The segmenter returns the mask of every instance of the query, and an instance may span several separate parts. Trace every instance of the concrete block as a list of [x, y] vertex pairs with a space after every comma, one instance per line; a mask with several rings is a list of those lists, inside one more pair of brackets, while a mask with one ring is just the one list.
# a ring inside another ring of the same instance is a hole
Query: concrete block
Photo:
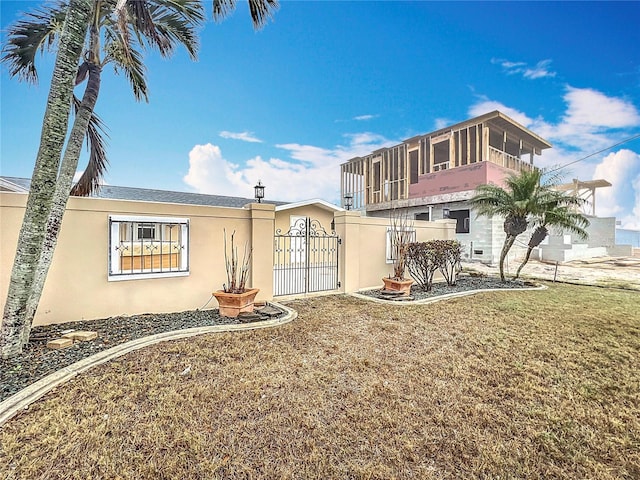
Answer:
[[63, 349], [73, 345], [73, 340], [68, 338], [62, 338], [60, 339], [52, 340], [47, 343], [47, 348], [52, 349]]
[[97, 338], [97, 332], [93, 331], [73, 331], [62, 335], [63, 338], [67, 338], [76, 341], [88, 341], [93, 340]]

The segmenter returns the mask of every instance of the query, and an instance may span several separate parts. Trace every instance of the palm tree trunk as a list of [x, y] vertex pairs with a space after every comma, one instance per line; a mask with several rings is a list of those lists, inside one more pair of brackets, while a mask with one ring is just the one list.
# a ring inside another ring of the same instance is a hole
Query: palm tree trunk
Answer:
[[515, 277], [514, 275], [514, 280], [519, 278], [520, 273], [523, 268], [529, 261], [532, 250], [540, 245], [548, 235], [548, 230], [545, 224], [541, 224], [543, 225], [538, 226], [532, 234], [530, 239], [528, 243], [528, 247], [526, 255], [523, 261], [518, 268]]
[[525, 257], [521, 264], [520, 264], [514, 277], [514, 280], [518, 279], [522, 269], [528, 263], [532, 250], [536, 247], [529, 246], [526, 253]]
[[504, 273], [504, 262], [508, 253], [516, 239], [516, 236], [507, 234], [503, 246], [500, 257], [499, 265], [500, 277], [502, 282], [506, 281]]
[[5, 358], [22, 352], [22, 335], [26, 311], [26, 306], [45, 234], [46, 220], [52, 204], [61, 154], [67, 131], [74, 84], [93, 5], [93, 0], [70, 0], [60, 40], [42, 127], [40, 145], [31, 182], [30, 192], [20, 232], [5, 305], [0, 333], [0, 357]]
[[50, 212], [47, 219], [46, 234], [43, 241], [42, 248], [27, 303], [22, 338], [23, 347], [28, 343], [31, 328], [52, 260], [64, 214], [71, 189], [86, 132], [99, 94], [101, 72], [99, 66], [89, 62], [89, 74], [87, 84], [80, 107], [77, 112], [63, 158]]

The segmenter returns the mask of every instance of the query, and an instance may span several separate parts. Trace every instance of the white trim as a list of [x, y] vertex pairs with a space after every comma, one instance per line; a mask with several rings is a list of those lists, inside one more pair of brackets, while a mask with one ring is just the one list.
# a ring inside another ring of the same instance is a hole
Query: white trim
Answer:
[[345, 211], [345, 209], [321, 199], [313, 199], [309, 200], [302, 201], [276, 206], [275, 209], [276, 211], [280, 211], [292, 209], [301, 207], [308, 206], [316, 205], [322, 208], [333, 211]]
[[4, 178], [0, 177], [0, 187], [6, 189], [5, 191], [7, 191], [15, 193], [27, 193], [30, 191], [29, 190], [19, 185]]
[[139, 215], [135, 216], [127, 215], [110, 215], [109, 217], [111, 221], [122, 222], [149, 223], [189, 223], [189, 218], [183, 217], [158, 217]]
[[167, 272], [147, 273], [122, 274], [114, 275], [108, 275], [108, 282], [117, 281], [137, 280], [146, 279], [165, 278], [172, 277], [176, 277], [189, 276], [191, 271], [176, 271], [172, 272], [168, 271]]
[[[185, 217], [158, 217], [139, 215], [140, 216], [122, 215], [109, 215], [109, 219], [111, 226], [108, 240], [111, 262], [108, 266], [107, 277], [108, 281], [116, 281], [163, 278], [186, 276], [190, 275], [189, 253], [190, 231], [190, 219]], [[180, 266], [178, 271], [173, 271], [151, 272], [147, 273], [138, 271], [134, 273], [111, 273], [120, 271], [119, 256], [117, 248], [120, 244], [120, 223], [132, 223], [130, 224], [145, 223], [176, 224], [180, 226], [180, 233], [183, 240], [182, 251], [180, 257]]]
[[[386, 264], [392, 264], [396, 261], [393, 257], [393, 244], [392, 237], [393, 227], [387, 225], [386, 236], [386, 249], [385, 247]], [[404, 230], [411, 233], [413, 238], [412, 239], [413, 243], [417, 241], [417, 232], [415, 227], [406, 227]]]

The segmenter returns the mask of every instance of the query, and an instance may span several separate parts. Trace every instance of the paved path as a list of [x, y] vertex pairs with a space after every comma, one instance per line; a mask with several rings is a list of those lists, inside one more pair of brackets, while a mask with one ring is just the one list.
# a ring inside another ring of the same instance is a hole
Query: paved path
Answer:
[[[598, 257], [593, 259], [579, 260], [556, 264], [550, 264], [532, 260], [522, 269], [522, 278], [532, 278], [589, 285], [621, 287], [640, 290], [640, 258], [632, 257]], [[493, 275], [499, 275], [498, 265], [490, 266], [477, 262], [463, 262], [463, 268]], [[518, 265], [509, 265], [504, 268], [511, 276], [515, 273]]]

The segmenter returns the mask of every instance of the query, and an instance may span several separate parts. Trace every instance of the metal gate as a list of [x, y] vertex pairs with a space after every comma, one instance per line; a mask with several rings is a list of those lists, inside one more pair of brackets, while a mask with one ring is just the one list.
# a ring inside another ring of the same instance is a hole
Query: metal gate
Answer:
[[333, 290], [341, 287], [338, 278], [338, 247], [341, 242], [334, 230], [328, 233], [318, 220], [313, 220], [308, 217], [298, 219], [285, 234], [279, 228], [274, 235], [274, 296], [288, 295]]

